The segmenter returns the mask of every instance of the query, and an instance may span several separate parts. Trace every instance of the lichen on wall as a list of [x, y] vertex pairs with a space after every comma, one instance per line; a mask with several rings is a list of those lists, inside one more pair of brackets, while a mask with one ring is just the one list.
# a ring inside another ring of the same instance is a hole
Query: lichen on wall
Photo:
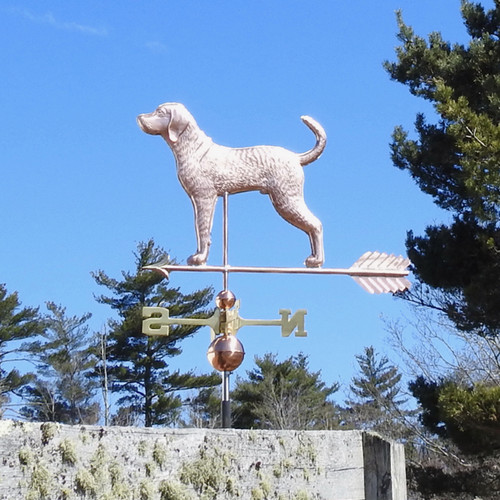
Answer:
[[102, 500], [223, 500], [227, 499], [276, 500], [364, 500], [362, 433], [355, 431], [313, 431], [309, 432], [182, 429], [151, 429], [124, 427], [68, 426], [50, 423], [34, 424], [0, 420], [0, 473], [0, 500], [77, 500], [81, 499]]

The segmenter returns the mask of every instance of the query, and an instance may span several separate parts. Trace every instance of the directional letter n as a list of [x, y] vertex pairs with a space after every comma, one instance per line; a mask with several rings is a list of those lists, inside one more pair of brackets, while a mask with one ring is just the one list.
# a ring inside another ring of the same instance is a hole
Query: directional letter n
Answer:
[[283, 337], [287, 337], [293, 332], [296, 327], [297, 330], [294, 336], [303, 337], [307, 336], [307, 333], [304, 328], [304, 317], [307, 311], [302, 309], [298, 310], [290, 319], [289, 317], [292, 311], [288, 310], [282, 309], [278, 312], [281, 314], [281, 329]]

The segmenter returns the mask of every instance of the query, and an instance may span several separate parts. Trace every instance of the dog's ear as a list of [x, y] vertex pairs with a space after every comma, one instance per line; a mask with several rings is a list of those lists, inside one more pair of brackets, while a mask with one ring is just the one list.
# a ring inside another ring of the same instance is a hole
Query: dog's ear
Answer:
[[176, 143], [189, 124], [189, 117], [187, 112], [184, 107], [179, 105], [174, 105], [170, 110], [171, 115], [169, 124], [167, 130], [169, 140], [173, 143]]

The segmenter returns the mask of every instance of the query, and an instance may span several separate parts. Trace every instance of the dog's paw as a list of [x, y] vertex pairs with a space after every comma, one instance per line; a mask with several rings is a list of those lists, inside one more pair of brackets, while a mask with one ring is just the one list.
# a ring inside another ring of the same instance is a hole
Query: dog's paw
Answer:
[[198, 253], [191, 256], [187, 259], [187, 264], [193, 266], [198, 266], [206, 264], [207, 258], [207, 256], [200, 253]]
[[309, 268], [318, 268], [322, 266], [324, 261], [324, 260], [315, 256], [311, 255], [305, 261], [305, 266]]

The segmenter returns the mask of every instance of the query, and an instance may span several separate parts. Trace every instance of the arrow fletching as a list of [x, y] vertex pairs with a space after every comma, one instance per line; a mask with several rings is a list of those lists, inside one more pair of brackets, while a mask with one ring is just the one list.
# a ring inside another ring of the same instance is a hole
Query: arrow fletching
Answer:
[[405, 290], [410, 288], [411, 284], [406, 278], [409, 273], [408, 267], [411, 263], [408, 258], [377, 252], [366, 252], [349, 268], [348, 273], [361, 287], [371, 294], [392, 293]]

